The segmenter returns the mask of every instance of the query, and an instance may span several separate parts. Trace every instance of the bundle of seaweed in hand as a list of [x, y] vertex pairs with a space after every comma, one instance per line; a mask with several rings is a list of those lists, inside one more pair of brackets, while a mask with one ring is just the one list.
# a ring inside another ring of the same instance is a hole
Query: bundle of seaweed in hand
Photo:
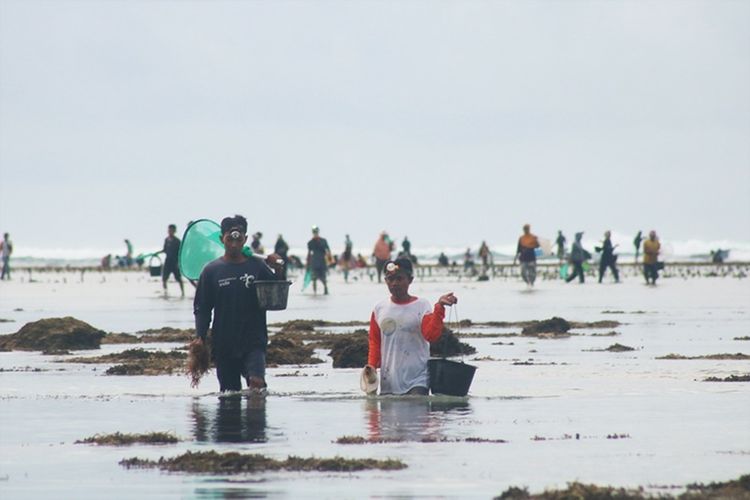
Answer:
[[207, 342], [200, 339], [196, 339], [190, 342], [189, 346], [187, 362], [187, 373], [191, 380], [191, 387], [196, 388], [199, 384], [200, 380], [203, 375], [209, 371], [210, 367], [210, 350]]

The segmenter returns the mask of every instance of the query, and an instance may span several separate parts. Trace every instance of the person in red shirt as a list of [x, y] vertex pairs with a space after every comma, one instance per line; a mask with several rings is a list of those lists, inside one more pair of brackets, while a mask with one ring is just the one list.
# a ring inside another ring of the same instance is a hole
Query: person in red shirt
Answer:
[[413, 269], [411, 261], [405, 257], [384, 263], [384, 267], [386, 283], [390, 293], [390, 297], [376, 305], [371, 315], [369, 334], [368, 364], [365, 370], [372, 371], [381, 368], [380, 387], [380, 394], [410, 394], [427, 395], [429, 390], [429, 375], [428, 371], [429, 343], [438, 340], [442, 332], [446, 306], [456, 305], [457, 299], [453, 293], [442, 295], [433, 307], [428, 300], [409, 295], [409, 287], [413, 280]]

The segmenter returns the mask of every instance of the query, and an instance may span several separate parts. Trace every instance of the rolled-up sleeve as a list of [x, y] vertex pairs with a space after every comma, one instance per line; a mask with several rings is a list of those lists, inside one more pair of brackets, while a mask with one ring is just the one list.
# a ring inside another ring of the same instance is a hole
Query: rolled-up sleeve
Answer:
[[371, 315], [369, 331], [368, 354], [368, 364], [374, 367], [379, 368], [381, 364], [381, 332], [375, 317], [374, 311]]
[[445, 309], [443, 305], [439, 303], [435, 304], [435, 305], [432, 313], [425, 314], [423, 318], [422, 317], [421, 329], [423, 337], [429, 342], [437, 341], [441, 336], [443, 328], [445, 313]]

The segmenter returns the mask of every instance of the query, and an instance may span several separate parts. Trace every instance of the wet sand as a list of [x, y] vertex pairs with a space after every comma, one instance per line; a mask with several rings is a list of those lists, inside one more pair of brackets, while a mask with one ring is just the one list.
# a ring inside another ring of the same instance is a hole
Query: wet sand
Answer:
[[[750, 382], [706, 382], [707, 378], [725, 379], [750, 373], [750, 362], [742, 359], [656, 359], [673, 353], [689, 358], [725, 353], [750, 353], [750, 342], [739, 340], [750, 335], [750, 280], [730, 278], [664, 279], [655, 289], [632, 277], [622, 284], [540, 282], [532, 292], [515, 280], [468, 281], [444, 277], [414, 282], [413, 293], [433, 300], [448, 290], [459, 295], [458, 318], [481, 322], [544, 320], [557, 315], [571, 322], [620, 321], [616, 328], [570, 329], [571, 336], [523, 337], [520, 326], [457, 326], [453, 315], [449, 323], [478, 353], [463, 358], [478, 367], [469, 397], [365, 398], [358, 389], [358, 368], [334, 369], [325, 349], [315, 351], [325, 363], [268, 369], [269, 395], [264, 399], [250, 397], [218, 398], [213, 372], [194, 390], [185, 375], [112, 377], [103, 374], [110, 365], [57, 362], [68, 357], [21, 351], [0, 353], [0, 495], [4, 498], [42, 498], [61, 493], [79, 498], [162, 496], [196, 498], [251, 495], [296, 497], [367, 496], [491, 497], [515, 485], [539, 491], [575, 481], [605, 485], [648, 488], [733, 479], [750, 470], [750, 428], [747, 424]], [[132, 333], [161, 327], [192, 328], [192, 300], [161, 297], [160, 281], [128, 272], [96, 278], [74, 274], [37, 274], [38, 283], [4, 282], [0, 288], [0, 319], [0, 333], [13, 333], [30, 320], [71, 315], [107, 332]], [[155, 470], [125, 469], [119, 461], [133, 457], [155, 460], [192, 451], [258, 453], [280, 460], [295, 456], [398, 459], [408, 467], [394, 471], [320, 472], [273, 471], [235, 476], [159, 472]], [[347, 285], [334, 276], [329, 297], [310, 295], [293, 284], [289, 310], [269, 314], [269, 322], [308, 319], [366, 321], [374, 304], [386, 296], [385, 286], [362, 281]], [[181, 440], [169, 445], [134, 444], [126, 448], [75, 444], [91, 435], [119, 433], [169, 432]], [[115, 354], [135, 347], [171, 351], [183, 344], [167, 342], [142, 344], [105, 344], [97, 351], [74, 351], [70, 357]], [[367, 441], [358, 445], [336, 443], [343, 436], [361, 437]], [[320, 327], [326, 331], [346, 333], [363, 326]], [[615, 343], [635, 349], [622, 352], [606, 351]]]

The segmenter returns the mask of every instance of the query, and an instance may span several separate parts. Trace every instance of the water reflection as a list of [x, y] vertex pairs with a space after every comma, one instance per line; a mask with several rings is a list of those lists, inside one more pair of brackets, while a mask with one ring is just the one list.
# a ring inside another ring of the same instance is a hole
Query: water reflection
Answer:
[[365, 403], [365, 409], [370, 440], [418, 441], [439, 440], [445, 437], [443, 434], [445, 421], [453, 419], [452, 414], [466, 415], [472, 412], [468, 400], [437, 400], [432, 397], [391, 397], [387, 398], [368, 399]]
[[193, 429], [196, 441], [201, 442], [266, 442], [266, 402], [264, 397], [250, 397], [238, 395], [219, 398], [218, 403], [207, 405], [195, 401], [192, 406]]

